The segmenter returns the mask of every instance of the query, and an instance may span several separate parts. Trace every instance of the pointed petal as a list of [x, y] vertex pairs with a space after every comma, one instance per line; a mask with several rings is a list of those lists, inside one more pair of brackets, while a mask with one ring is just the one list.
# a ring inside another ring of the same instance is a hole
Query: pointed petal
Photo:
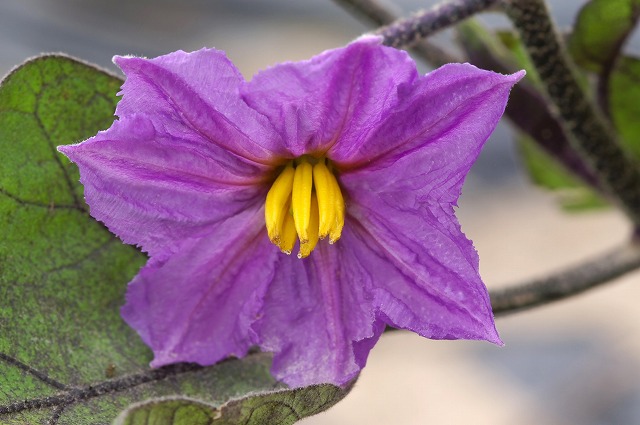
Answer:
[[[503, 113], [511, 87], [524, 75], [524, 71], [511, 75], [504, 75], [482, 70], [468, 64], [448, 64], [411, 83], [399, 87], [398, 102], [361, 144], [349, 143], [334, 145], [328, 156], [343, 169], [386, 166], [404, 155], [431, 145], [430, 149], [438, 151], [438, 155], [450, 162], [449, 168], [453, 169], [471, 157], [475, 157], [484, 142], [492, 132]], [[427, 167], [436, 160], [426, 162]]]
[[[349, 202], [347, 227], [351, 227], [361, 242], [359, 249], [352, 241], [353, 249], [368, 254], [361, 260], [377, 272], [375, 304], [391, 325], [412, 330], [429, 338], [442, 339], [464, 338], [485, 340], [500, 343], [495, 327], [488, 294], [479, 276], [477, 255], [471, 243], [463, 234], [453, 212], [465, 177], [483, 145], [495, 127], [504, 109], [510, 88], [522, 75], [505, 76], [479, 70], [468, 65], [448, 65], [419, 81], [429, 90], [407, 94], [407, 108], [397, 116], [391, 114], [389, 123], [382, 126], [371, 140], [380, 142], [361, 146], [372, 162], [342, 173], [340, 179]], [[421, 104], [433, 98], [443, 106], [423, 108]], [[423, 133], [418, 117], [425, 116], [429, 124]], [[410, 125], [402, 125], [403, 119]]]
[[240, 98], [239, 91], [244, 82], [243, 77], [222, 51], [211, 49], [203, 49], [190, 53], [179, 51], [151, 59], [115, 56], [114, 61], [125, 73], [126, 79], [121, 91], [122, 97], [115, 114], [121, 117], [142, 113], [152, 117], [157, 128], [164, 126], [166, 131], [175, 135], [185, 133], [196, 133], [207, 139], [222, 153], [231, 152], [247, 160], [264, 164], [273, 164], [274, 156], [282, 150], [282, 142], [267, 120], [246, 105]]
[[111, 128], [80, 144], [59, 147], [72, 161], [78, 164], [87, 202], [91, 208], [91, 214], [127, 243], [137, 244], [152, 255], [174, 250], [186, 238], [195, 237], [205, 231], [206, 227], [235, 214], [258, 202], [263, 202], [266, 186], [260, 181], [267, 176], [261, 166], [249, 163], [233, 155], [220, 155], [207, 140], [195, 135], [184, 134], [178, 137], [158, 128], [144, 115], [133, 115], [115, 122]]
[[249, 105], [267, 117], [282, 136], [292, 156], [325, 151], [332, 145], [348, 141], [359, 145], [392, 104], [396, 102], [398, 85], [413, 81], [417, 76], [415, 65], [406, 52], [380, 45], [380, 37], [366, 37], [358, 40], [345, 47], [327, 51], [307, 61], [280, 64], [259, 73], [243, 88], [243, 96]]
[[355, 252], [351, 249], [349, 231], [345, 232], [339, 244], [320, 243], [309, 258], [303, 260], [281, 256], [276, 267], [276, 273], [265, 296], [262, 318], [252, 326], [260, 340], [261, 349], [275, 353], [272, 371], [275, 377], [294, 387], [327, 382], [342, 385], [354, 378], [365, 364], [369, 352], [384, 329], [384, 324], [376, 319], [373, 302], [371, 270], [364, 269]]
[[204, 365], [212, 364], [228, 356], [243, 357], [254, 342], [249, 325], [255, 320], [262, 305], [262, 297], [267, 284], [273, 279], [275, 256], [281, 254], [269, 241], [264, 228], [263, 209], [254, 209], [230, 218], [216, 227], [213, 233], [199, 239], [186, 241], [179, 252], [165, 262], [152, 259], [131, 283], [128, 289], [126, 305], [122, 309], [122, 315], [126, 322], [138, 332], [146, 344], [153, 349], [155, 357], [151, 365], [155, 367], [177, 362], [194, 362]]
[[375, 300], [374, 304], [381, 312], [385, 321], [392, 326], [410, 330], [431, 339], [479, 339], [502, 344], [495, 329], [489, 297], [478, 271], [478, 257], [470, 241], [464, 236], [453, 214], [452, 207], [438, 204], [416, 204], [411, 194], [393, 194], [383, 193], [359, 196], [350, 209], [350, 217], [344, 229], [351, 228], [356, 236], [350, 242], [350, 248], [357, 252], [363, 269], [375, 270], [374, 290]]

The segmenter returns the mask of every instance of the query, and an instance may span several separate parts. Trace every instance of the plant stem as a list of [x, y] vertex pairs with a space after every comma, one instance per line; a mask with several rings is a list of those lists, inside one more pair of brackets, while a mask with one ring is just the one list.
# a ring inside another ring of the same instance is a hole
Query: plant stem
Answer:
[[615, 249], [599, 257], [583, 263], [551, 276], [516, 285], [507, 289], [491, 291], [490, 295], [494, 314], [502, 315], [538, 306], [570, 297], [609, 282], [614, 279], [640, 268], [640, 244], [636, 242]]
[[621, 147], [617, 142], [615, 133], [578, 83], [570, 60], [552, 21], [544, 0], [505, 0], [504, 5], [507, 13], [520, 33], [524, 44], [541, 77], [550, 98], [557, 107], [567, 129], [572, 135], [570, 142], [572, 146], [594, 172], [602, 185], [622, 207], [637, 226], [640, 226], [640, 167]]
[[[584, 93], [578, 84], [558, 36], [554, 28], [543, 0], [505, 0], [506, 10], [518, 28], [553, 102], [557, 106], [570, 134], [571, 145], [596, 173], [598, 179], [619, 201], [638, 225], [640, 212], [640, 170], [619, 146], [613, 133], [607, 123]], [[519, 284], [509, 288], [490, 292], [493, 310], [496, 315], [502, 315], [538, 306], [576, 295], [640, 268], [640, 232], [636, 233], [635, 241], [582, 264], [545, 278]], [[429, 10], [419, 12], [407, 19], [396, 20], [394, 12], [374, 0], [335, 0], [340, 3], [347, 5], [376, 24], [384, 24], [394, 20], [391, 24], [378, 30], [386, 45], [400, 47], [412, 45], [421, 39], [496, 5], [498, 1], [484, 0], [456, 0], [440, 4]], [[422, 54], [430, 62], [434, 62], [428, 55]]]
[[[390, 24], [398, 20], [399, 12], [377, 0], [333, 0], [359, 17], [366, 19], [369, 22], [376, 26], [381, 26]], [[411, 48], [415, 53], [429, 64], [435, 67], [454, 62], [460, 62], [460, 59], [450, 54], [436, 45], [426, 40], [420, 40]]]
[[398, 20], [387, 26], [379, 29], [376, 33], [382, 36], [384, 40], [384, 44], [395, 47], [409, 47], [421, 39], [430, 36], [436, 32], [456, 24], [480, 12], [486, 11], [500, 2], [497, 0], [451, 0], [436, 5], [430, 9], [417, 12], [408, 18]]

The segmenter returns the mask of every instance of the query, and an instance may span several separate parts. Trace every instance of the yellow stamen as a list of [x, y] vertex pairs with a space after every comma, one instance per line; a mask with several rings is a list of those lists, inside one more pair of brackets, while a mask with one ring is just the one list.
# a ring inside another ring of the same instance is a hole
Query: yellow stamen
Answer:
[[345, 218], [345, 206], [340, 187], [329, 162], [324, 158], [318, 159], [306, 155], [296, 159], [286, 166], [276, 179], [267, 195], [265, 205], [265, 220], [269, 238], [283, 253], [291, 254], [298, 238], [300, 243], [298, 258], [307, 258], [315, 248], [319, 240], [329, 236], [329, 243], [333, 244], [340, 238]]
[[308, 162], [303, 161], [296, 167], [293, 181], [292, 200], [292, 209], [295, 226], [301, 244], [306, 243], [309, 239], [309, 229], [311, 210], [311, 197], [313, 184], [312, 171], [312, 166]]
[[292, 215], [288, 210], [287, 212], [284, 221], [283, 227], [280, 240], [279, 246], [282, 252], [288, 255], [290, 255], [294, 247], [297, 237], [294, 220]]
[[282, 226], [284, 222], [284, 214], [289, 212], [287, 205], [290, 199], [293, 185], [295, 171], [291, 165], [288, 165], [277, 178], [273, 184], [266, 197], [265, 208], [265, 220], [269, 238], [276, 245], [280, 239], [282, 230]]
[[328, 169], [323, 160], [313, 166], [313, 176], [314, 186], [318, 201], [319, 219], [319, 235], [320, 239], [324, 239], [329, 233], [335, 222], [335, 201], [334, 186], [331, 180], [333, 177], [331, 173]]
[[319, 227], [319, 215], [318, 200], [314, 192], [311, 197], [310, 208], [310, 216], [307, 242], [303, 243], [301, 238], [300, 249], [297, 256], [300, 259], [308, 257], [318, 243], [319, 237], [318, 231]]
[[335, 213], [333, 226], [331, 228], [329, 234], [329, 243], [333, 244], [340, 239], [342, 230], [344, 226], [345, 212], [345, 206], [344, 199], [341, 192], [338, 182], [334, 175], [330, 172], [330, 180], [334, 189], [333, 191], [334, 197]]

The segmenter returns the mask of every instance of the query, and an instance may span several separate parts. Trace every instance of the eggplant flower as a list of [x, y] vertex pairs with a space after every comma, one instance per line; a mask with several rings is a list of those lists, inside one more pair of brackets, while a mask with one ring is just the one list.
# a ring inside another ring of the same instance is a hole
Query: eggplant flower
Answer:
[[502, 344], [495, 328], [488, 293], [479, 275], [477, 254], [453, 213], [465, 176], [502, 115], [511, 87], [523, 76], [523, 72], [507, 76], [481, 70], [467, 64], [448, 64], [422, 77], [406, 52], [381, 45], [380, 38], [366, 37], [306, 61], [280, 64], [261, 72], [247, 82], [222, 51], [207, 48], [191, 53], [179, 51], [153, 59], [117, 57], [113, 60], [127, 74], [112, 127], [81, 143], [58, 148], [78, 166], [91, 214], [125, 242], [139, 246], [151, 258], [130, 283], [122, 316], [154, 352], [153, 368], [180, 361], [210, 365], [230, 356], [244, 357], [252, 345], [273, 353], [273, 376], [294, 387], [326, 382], [343, 385], [358, 374], [386, 325], [409, 330], [431, 339], [473, 339]]

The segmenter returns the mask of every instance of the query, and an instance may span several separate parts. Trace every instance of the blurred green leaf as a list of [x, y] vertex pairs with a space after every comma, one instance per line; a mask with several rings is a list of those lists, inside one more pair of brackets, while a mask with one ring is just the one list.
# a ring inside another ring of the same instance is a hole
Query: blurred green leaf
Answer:
[[640, 158], [640, 89], [640, 59], [625, 56], [621, 53], [623, 45], [635, 27], [640, 17], [640, 0], [592, 0], [581, 9], [569, 42], [570, 51], [577, 63], [586, 69], [599, 74], [597, 96], [602, 110], [609, 116], [620, 136], [621, 141], [636, 158]]
[[469, 19], [456, 26], [458, 38], [466, 52], [474, 59], [478, 61], [500, 63], [502, 68], [502, 72], [513, 72], [517, 70], [523, 69], [527, 72], [526, 79], [538, 85], [540, 81], [538, 74], [525, 49], [518, 34], [514, 31], [508, 30], [502, 30], [494, 31], [489, 29], [477, 19]]
[[502, 30], [496, 32], [496, 37], [501, 43], [511, 54], [511, 60], [517, 64], [519, 68], [527, 70], [526, 79], [539, 88], [543, 86], [538, 73], [529, 56], [522, 42], [518, 33], [514, 31]]
[[172, 398], [149, 400], [132, 406], [127, 409], [115, 420], [114, 425], [212, 425], [219, 415], [215, 406], [208, 405], [197, 400], [182, 398]]
[[640, 60], [636, 58], [622, 57], [611, 74], [609, 85], [609, 108], [611, 116], [615, 126], [618, 131], [623, 142], [636, 157], [640, 159]]
[[[127, 284], [147, 259], [131, 246], [123, 244], [88, 214], [76, 167], [56, 151], [56, 146], [82, 140], [111, 125], [121, 79], [96, 68], [65, 56], [43, 56], [30, 61], [11, 72], [0, 85], [0, 146], [3, 154], [0, 170], [0, 329], [0, 423], [10, 425], [54, 423], [80, 425], [111, 423], [121, 411], [136, 402], [171, 395], [196, 398], [209, 405], [221, 405], [231, 398], [257, 392], [272, 391], [281, 387], [269, 374], [271, 359], [267, 354], [252, 354], [241, 360], [228, 360], [211, 367], [181, 364], [153, 370], [148, 368], [151, 352], [122, 320], [119, 314]], [[317, 410], [317, 399], [304, 399], [299, 410], [301, 416]], [[278, 393], [286, 404], [300, 401], [298, 394]], [[344, 396], [344, 392], [338, 392], [322, 406], [328, 406]]]
[[509, 32], [500, 32], [494, 36], [476, 20], [469, 20], [458, 26], [460, 41], [471, 62], [479, 67], [503, 73], [513, 71], [513, 65], [527, 69], [527, 79], [518, 83], [512, 90], [505, 114], [522, 132], [522, 141], [518, 141], [523, 162], [533, 182], [538, 185], [561, 194], [560, 199], [561, 203], [566, 209], [573, 210], [572, 206], [591, 206], [602, 205], [594, 191], [587, 189], [587, 184], [597, 187], [596, 178], [570, 146], [567, 134], [564, 130], [559, 119], [540, 90], [542, 84], [517, 36]]
[[132, 406], [121, 414], [114, 425], [234, 425], [238, 424], [249, 425], [290, 425], [305, 417], [324, 411], [336, 403], [348, 393], [349, 389], [343, 389], [332, 385], [324, 384], [302, 388], [277, 391], [269, 393], [249, 396], [231, 401], [219, 408], [192, 399], [178, 398], [170, 398], [151, 400]]
[[565, 210], [574, 212], [604, 207], [608, 204], [591, 189], [586, 186], [570, 173], [559, 163], [545, 152], [533, 141], [525, 135], [520, 135], [517, 142], [523, 162], [533, 183], [541, 187], [555, 192], [561, 205]]
[[583, 6], [579, 13], [568, 43], [569, 50], [577, 63], [584, 68], [600, 74], [604, 68], [611, 67], [619, 54], [623, 43], [633, 30], [640, 15], [640, 0], [591, 0]]

